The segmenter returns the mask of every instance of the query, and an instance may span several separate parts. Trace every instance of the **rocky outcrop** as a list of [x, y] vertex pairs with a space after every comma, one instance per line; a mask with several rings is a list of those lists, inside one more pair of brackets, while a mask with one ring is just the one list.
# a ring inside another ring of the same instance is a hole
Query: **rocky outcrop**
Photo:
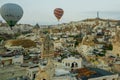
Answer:
[[112, 52], [116, 55], [119, 55], [120, 57], [120, 31], [117, 31], [115, 36], [113, 37], [112, 42], [113, 48]]
[[94, 39], [94, 37], [90, 35], [86, 35], [88, 36], [84, 36], [82, 41], [82, 45], [93, 46], [95, 46]]

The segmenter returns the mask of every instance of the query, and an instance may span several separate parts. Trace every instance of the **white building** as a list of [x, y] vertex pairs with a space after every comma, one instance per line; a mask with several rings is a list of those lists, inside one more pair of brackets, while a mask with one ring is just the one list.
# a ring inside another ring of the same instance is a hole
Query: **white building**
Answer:
[[76, 68], [81, 68], [82, 66], [82, 58], [76, 59], [78, 58], [72, 57], [68, 57], [70, 58], [66, 58], [62, 60], [62, 64], [64, 68], [69, 68], [67, 69]]
[[39, 66], [32, 66], [34, 67], [29, 67], [27, 70], [27, 76], [28, 76], [30, 80], [34, 80], [36, 76], [36, 74], [39, 70]]
[[68, 75], [70, 74], [70, 72], [64, 69], [55, 69], [55, 76], [59, 76]]
[[16, 56], [11, 56], [1, 57], [0, 60], [2, 65], [4, 66], [14, 64], [22, 64], [23, 62], [23, 55], [14, 55]]

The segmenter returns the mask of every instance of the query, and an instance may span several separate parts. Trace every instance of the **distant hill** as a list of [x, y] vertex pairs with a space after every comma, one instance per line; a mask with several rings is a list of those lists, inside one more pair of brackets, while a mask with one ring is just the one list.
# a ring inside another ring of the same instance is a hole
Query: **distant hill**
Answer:
[[115, 22], [119, 22], [120, 20], [108, 19], [96, 18], [89, 18], [81, 21], [86, 21], [84, 22], [89, 21], [97, 21], [95, 20], [104, 21]]

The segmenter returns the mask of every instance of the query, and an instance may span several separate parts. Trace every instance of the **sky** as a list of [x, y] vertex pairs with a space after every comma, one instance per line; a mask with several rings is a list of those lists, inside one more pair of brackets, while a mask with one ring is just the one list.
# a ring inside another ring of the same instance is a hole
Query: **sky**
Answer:
[[[100, 18], [115, 19], [120, 19], [120, 0], [0, 0], [0, 7], [6, 3], [15, 3], [19, 5], [23, 8], [24, 13], [22, 18], [21, 19], [18, 23], [26, 24], [30, 24], [35, 25], [37, 22], [40, 25], [47, 25], [58, 24], [58, 22], [56, 18], [53, 13], [54, 9], [57, 8], [62, 8], [64, 10], [64, 14], [60, 20], [59, 24], [60, 23], [67, 23], [73, 21], [79, 21], [88, 18], [96, 18], [97, 11], [99, 11], [99, 14]], [[0, 15], [0, 20], [2, 20], [4, 21], [1, 16]]]

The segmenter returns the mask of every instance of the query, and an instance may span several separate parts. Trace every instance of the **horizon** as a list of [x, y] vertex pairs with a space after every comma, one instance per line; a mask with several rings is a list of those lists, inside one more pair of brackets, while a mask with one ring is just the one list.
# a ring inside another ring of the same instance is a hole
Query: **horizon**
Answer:
[[[37, 23], [40, 25], [54, 25], [60, 23], [60, 24], [63, 23], [68, 23], [72, 21], [79, 21], [89, 18], [96, 18], [97, 16], [97, 12], [99, 12], [99, 16], [100, 18], [111, 19], [119, 20], [120, 18], [119, 13], [120, 15], [120, 10], [119, 8], [120, 2], [119, 0], [113, 1], [105, 0], [107, 1], [103, 0], [99, 1], [100, 0], [90, 0], [92, 1], [83, 0], [85, 1], [81, 0], [71, 1], [65, 0], [67, 1], [62, 0], [58, 1], [53, 0], [50, 2], [49, 2], [46, 0], [42, 1], [44, 0], [35, 0], [37, 1], [30, 0], [32, 1], [28, 0], [21, 1], [15, 0], [1, 0], [0, 3], [0, 7], [5, 4], [8, 3], [14, 3], [20, 5], [23, 9], [24, 13], [22, 18], [21, 19], [18, 23], [19, 24], [28, 24], [35, 25]], [[64, 10], [64, 14], [60, 20], [60, 22], [59, 23], [53, 13], [53, 10], [56, 8], [62, 8]], [[5, 22], [1, 16], [0, 15], [0, 21], [1, 19], [4, 23]]]
[[[78, 22], [83, 21], [89, 19], [96, 19], [98, 17], [93, 17], [95, 18], [87, 18], [80, 20], [76, 21], [72, 21], [59, 23], [60, 22], [53, 24], [41, 24], [37, 23], [33, 24], [25, 23], [18, 23], [15, 25], [20, 25], [18, 24], [23, 25], [21, 24], [25, 25], [29, 25], [34, 26], [37, 24], [40, 26], [50, 26], [62, 24], [68, 24], [72, 22]], [[100, 19], [111, 20], [115, 20], [120, 21], [120, 19], [116, 19], [110, 18], [112, 19], [104, 18], [98, 18]], [[1, 21], [3, 22], [1, 23], [6, 23], [6, 24], [8, 23], [3, 20], [0, 20]]]

